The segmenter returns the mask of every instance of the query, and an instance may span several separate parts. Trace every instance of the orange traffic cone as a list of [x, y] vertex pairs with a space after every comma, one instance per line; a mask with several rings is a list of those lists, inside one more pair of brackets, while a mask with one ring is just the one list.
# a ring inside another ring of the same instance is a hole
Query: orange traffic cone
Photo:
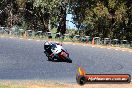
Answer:
[[92, 40], [92, 45], [96, 44], [94, 42], [94, 37]]

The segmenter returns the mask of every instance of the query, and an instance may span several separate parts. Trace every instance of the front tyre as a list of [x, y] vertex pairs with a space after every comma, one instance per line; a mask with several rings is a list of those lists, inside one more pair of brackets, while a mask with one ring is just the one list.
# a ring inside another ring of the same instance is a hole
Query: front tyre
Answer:
[[48, 59], [48, 61], [53, 61], [52, 57], [49, 56]]

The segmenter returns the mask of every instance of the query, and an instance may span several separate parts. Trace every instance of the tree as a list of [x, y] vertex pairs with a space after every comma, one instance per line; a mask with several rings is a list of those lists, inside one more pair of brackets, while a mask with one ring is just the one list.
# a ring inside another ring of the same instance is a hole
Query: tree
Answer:
[[1, 15], [0, 13], [1, 17], [1, 25], [4, 25], [9, 27], [10, 28], [14, 25], [16, 24], [17, 20], [17, 15], [16, 15], [18, 11], [18, 6], [16, 2], [16, 0], [1, 0], [0, 4], [1, 4], [0, 10], [1, 8]]
[[[117, 38], [122, 39], [126, 39], [131, 40], [131, 34], [132, 36], [131, 27], [131, 12], [132, 6], [130, 4], [130, 0], [96, 0], [79, 0], [75, 1], [71, 1], [70, 3], [71, 7], [71, 12], [73, 16], [74, 23], [75, 23], [78, 29], [86, 30], [84, 31], [87, 34], [85, 35], [90, 35], [104, 37]], [[83, 25], [83, 29], [81, 28]]]

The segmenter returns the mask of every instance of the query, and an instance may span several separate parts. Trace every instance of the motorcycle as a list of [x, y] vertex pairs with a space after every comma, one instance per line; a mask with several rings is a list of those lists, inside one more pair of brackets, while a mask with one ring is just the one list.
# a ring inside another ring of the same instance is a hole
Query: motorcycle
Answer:
[[[56, 44], [52, 44], [51, 47], [52, 54], [50, 56], [49, 53], [45, 50], [44, 52], [48, 58], [49, 61], [54, 61], [56, 59], [60, 61], [65, 61], [69, 63], [72, 63], [72, 61], [69, 56], [69, 52], [68, 54], [67, 50], [66, 50], [61, 46], [63, 45], [58, 44], [60, 45]], [[51, 58], [52, 56], [52, 60]]]

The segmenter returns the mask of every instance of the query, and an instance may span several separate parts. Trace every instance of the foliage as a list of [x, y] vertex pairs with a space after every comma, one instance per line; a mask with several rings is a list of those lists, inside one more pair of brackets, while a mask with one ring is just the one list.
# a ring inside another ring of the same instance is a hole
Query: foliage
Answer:
[[60, 32], [62, 35], [66, 33], [66, 16], [68, 13], [72, 14], [73, 23], [75, 24], [78, 30], [77, 33], [85, 35], [96, 36], [103, 37], [101, 38], [108, 37], [113, 38], [126, 39], [130, 41], [132, 41], [132, 5], [131, 0], [0, 0], [0, 25], [2, 26], [6, 26], [10, 28], [14, 25], [23, 26], [26, 30], [30, 29], [35, 31], [40, 30], [44, 32], [50, 31], [55, 28], [57, 29], [56, 32]]
[[[96, 36], [103, 37], [101, 38], [108, 37], [113, 38], [126, 39], [130, 41], [132, 41], [132, 28], [131, 30], [132, 25], [131, 23], [132, 17], [131, 13], [132, 5], [129, 3], [132, 1], [126, 0], [104, 0], [106, 1], [100, 0], [77, 0], [72, 2], [71, 7], [72, 8], [71, 12], [73, 15], [73, 19], [77, 27], [77, 28], [81, 27], [83, 27], [79, 29], [85, 30], [83, 32], [87, 35]], [[78, 26], [79, 24], [79, 27]]]

